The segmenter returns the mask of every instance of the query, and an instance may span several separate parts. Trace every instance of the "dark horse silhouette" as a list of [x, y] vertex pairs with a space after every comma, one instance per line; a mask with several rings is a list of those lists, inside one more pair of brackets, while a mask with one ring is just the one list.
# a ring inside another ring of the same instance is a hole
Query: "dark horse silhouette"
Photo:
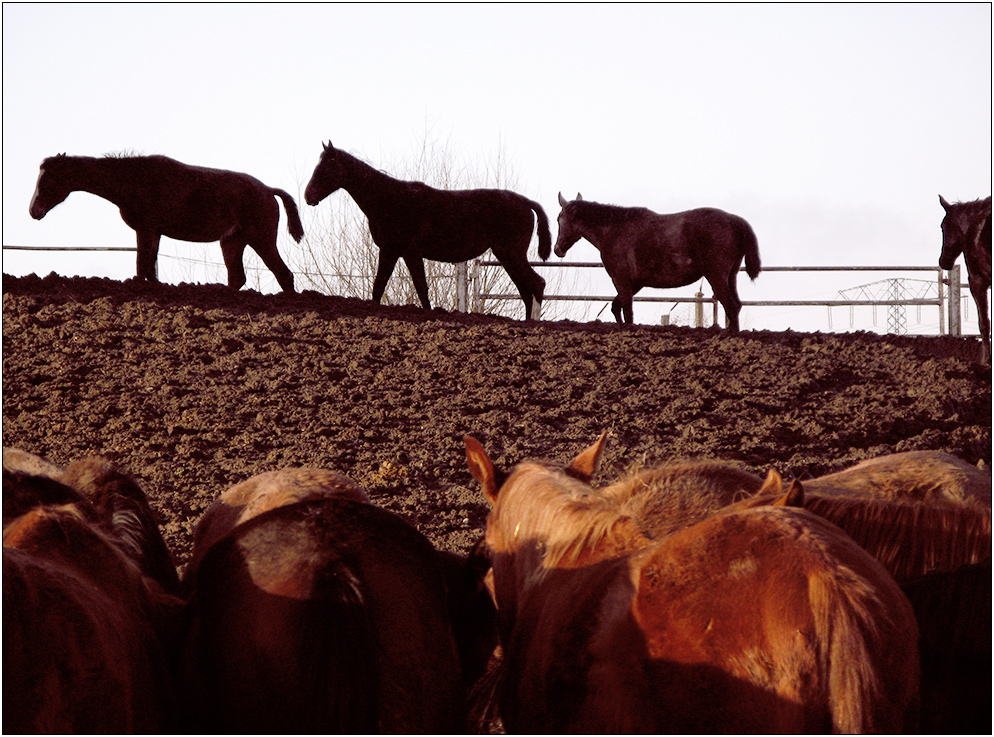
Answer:
[[294, 292], [293, 275], [280, 256], [276, 246], [279, 211], [273, 195], [281, 199], [287, 212], [289, 233], [299, 243], [303, 230], [295, 202], [287, 192], [266, 185], [247, 174], [184, 164], [164, 156], [110, 156], [101, 158], [60, 155], [43, 160], [29, 211], [33, 218], [40, 219], [75, 191], [89, 192], [118, 205], [123, 221], [137, 233], [137, 277], [157, 282], [155, 267], [161, 236], [192, 242], [220, 241], [231, 289], [240, 289], [246, 281], [242, 258], [245, 246], [251, 246], [275, 276], [283, 291]]
[[430, 304], [423, 259], [457, 264], [479, 256], [489, 249], [504, 267], [525, 302], [526, 317], [532, 317], [534, 303], [541, 304], [546, 282], [529, 266], [527, 254], [533, 227], [532, 210], [538, 220], [539, 255], [546, 261], [552, 248], [547, 216], [539, 204], [511, 191], [490, 189], [448, 191], [435, 189], [420, 182], [397, 180], [329, 144], [325, 144], [321, 158], [305, 190], [305, 201], [313, 207], [338, 189], [345, 189], [367, 217], [371, 235], [380, 252], [373, 288], [373, 300], [379, 303], [398, 259], [403, 258], [409, 270], [422, 306], [429, 310]]
[[939, 199], [946, 213], [941, 224], [943, 243], [939, 264], [941, 268], [948, 270], [952, 268], [957, 257], [962, 253], [967, 267], [969, 286], [977, 306], [979, 324], [983, 345], [983, 362], [989, 364], [991, 359], [991, 330], [988, 310], [987, 293], [992, 284], [991, 264], [992, 256], [991, 213], [991, 197], [968, 202], [950, 204], [940, 194]]
[[618, 292], [612, 303], [612, 312], [618, 322], [633, 323], [633, 296], [644, 287], [671, 288], [687, 285], [702, 277], [706, 278], [724, 309], [729, 330], [736, 333], [739, 329], [738, 317], [741, 307], [736, 286], [737, 275], [744, 256], [748, 274], [754, 281], [761, 269], [757, 240], [751, 226], [743, 218], [712, 208], [703, 208], [672, 214], [661, 215], [644, 208], [629, 208], [584, 201], [580, 194], [573, 202], [567, 202], [560, 193], [559, 233], [555, 247], [556, 256], [562, 257], [582, 237], [601, 251], [602, 261]]

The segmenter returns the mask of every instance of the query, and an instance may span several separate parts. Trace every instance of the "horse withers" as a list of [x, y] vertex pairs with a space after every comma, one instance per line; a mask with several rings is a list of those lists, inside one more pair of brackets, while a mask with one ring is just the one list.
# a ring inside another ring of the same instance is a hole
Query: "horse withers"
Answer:
[[398, 259], [402, 258], [409, 270], [422, 307], [429, 310], [430, 302], [424, 267], [424, 259], [449, 263], [464, 262], [480, 256], [489, 249], [501, 264], [518, 290], [525, 305], [526, 318], [534, 317], [544, 295], [545, 281], [529, 264], [527, 254], [536, 220], [539, 256], [547, 261], [551, 250], [551, 237], [547, 217], [541, 205], [514, 192], [499, 189], [439, 190], [420, 182], [397, 180], [328, 143], [324, 145], [321, 157], [305, 190], [305, 202], [314, 207], [339, 188], [347, 191], [367, 218], [372, 239], [380, 250], [372, 297], [379, 304]]
[[622, 207], [586, 201], [578, 194], [576, 200], [567, 203], [560, 192], [559, 234], [553, 251], [562, 258], [580, 238], [586, 239], [600, 251], [603, 263], [618, 293], [612, 304], [612, 312], [618, 322], [633, 323], [633, 298], [643, 287], [670, 288], [685, 286], [703, 277], [710, 283], [715, 297], [724, 308], [728, 330], [738, 332], [741, 301], [737, 292], [737, 276], [744, 257], [749, 278], [756, 280], [761, 269], [757, 239], [750, 225], [742, 218], [714, 208], [701, 208], [673, 214], [659, 214], [645, 208]]
[[297, 243], [302, 239], [303, 229], [295, 202], [285, 190], [269, 187], [250, 175], [231, 171], [188, 165], [164, 156], [110, 156], [99, 158], [60, 154], [43, 160], [29, 211], [33, 218], [40, 219], [75, 191], [90, 192], [117, 205], [124, 221], [137, 234], [137, 278], [157, 282], [156, 264], [161, 236], [183, 241], [206, 242], [219, 241], [227, 270], [229, 287], [239, 289], [247, 282], [242, 257], [246, 246], [252, 247], [275, 276], [283, 292], [294, 292], [294, 276], [279, 254], [277, 247], [279, 212], [274, 196], [282, 199], [287, 215], [289, 232]]
[[520, 463], [509, 475], [494, 467], [479, 442], [467, 437], [467, 459], [491, 506], [485, 537], [491, 553], [504, 662], [498, 700], [508, 732], [826, 732], [912, 731], [917, 727], [919, 670], [916, 623], [908, 600], [883, 568], [836, 527], [803, 510], [779, 505], [720, 512], [655, 540], [643, 533], [637, 520], [621, 512], [623, 495], [617, 487], [609, 496], [590, 486], [603, 448], [604, 436], [567, 466], [544, 461]]
[[968, 202], [950, 204], [940, 195], [940, 202], [946, 214], [941, 223], [943, 242], [939, 263], [941, 268], [947, 270], [952, 268], [958, 256], [963, 253], [967, 268], [969, 286], [977, 307], [979, 326], [982, 339], [982, 363], [991, 364], [991, 330], [987, 294], [992, 284], [991, 197]]

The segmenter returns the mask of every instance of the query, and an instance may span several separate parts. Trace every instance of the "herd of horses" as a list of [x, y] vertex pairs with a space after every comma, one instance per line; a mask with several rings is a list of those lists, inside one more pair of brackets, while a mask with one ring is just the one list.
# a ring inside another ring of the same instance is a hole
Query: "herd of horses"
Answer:
[[180, 577], [142, 489], [131, 476], [102, 457], [84, 458], [64, 467], [21, 450], [3, 450], [3, 732], [384, 732], [433, 733], [505, 730], [512, 733], [989, 732], [991, 725], [991, 478], [981, 470], [944, 453], [925, 451], [878, 457], [836, 474], [785, 484], [774, 470], [765, 478], [719, 461], [675, 461], [594, 486], [607, 433], [568, 463], [527, 459], [509, 471], [496, 467], [479, 441], [465, 437], [467, 464], [491, 507], [484, 536], [467, 556], [440, 552], [407, 520], [374, 504], [358, 484], [328, 469], [290, 468], [260, 474], [218, 495], [194, 530], [194, 552]]
[[[153, 281], [160, 236], [196, 242], [220, 241], [230, 286], [237, 289], [246, 284], [242, 258], [245, 246], [252, 246], [285, 291], [294, 291], [293, 275], [277, 251], [278, 208], [273, 196], [282, 199], [292, 237], [299, 242], [304, 234], [296, 205], [289, 193], [266, 185], [247, 174], [188, 165], [164, 156], [111, 156], [99, 158], [59, 155], [44, 159], [28, 212], [39, 220], [74, 191], [92, 192], [118, 206], [124, 221], [137, 233], [137, 276]], [[533, 231], [537, 229], [539, 257], [547, 261], [552, 251], [548, 219], [541, 205], [514, 192], [496, 189], [438, 190], [420, 182], [397, 180], [330, 144], [326, 143], [303, 196], [312, 207], [340, 188], [348, 192], [365, 215], [379, 255], [372, 296], [379, 303], [398, 260], [404, 259], [423, 307], [430, 308], [423, 260], [457, 263], [476, 258], [489, 249], [505, 269], [524, 302], [526, 318], [535, 316], [544, 296], [545, 280], [530, 266], [527, 254]], [[605, 205], [577, 198], [569, 203], [560, 195], [559, 233], [554, 252], [561, 258], [578, 239], [585, 238], [598, 249], [618, 294], [611, 306], [617, 322], [633, 323], [632, 297], [644, 287], [675, 288], [706, 278], [724, 309], [729, 331], [738, 331], [741, 302], [737, 293], [737, 276], [744, 258], [748, 275], [754, 281], [762, 270], [756, 236], [746, 220], [711, 207], [661, 215], [648, 209]], [[985, 364], [990, 362], [990, 323], [986, 293], [991, 287], [991, 199], [951, 204], [939, 196], [945, 212], [940, 266], [948, 270], [963, 253], [972, 294], [977, 303]]]

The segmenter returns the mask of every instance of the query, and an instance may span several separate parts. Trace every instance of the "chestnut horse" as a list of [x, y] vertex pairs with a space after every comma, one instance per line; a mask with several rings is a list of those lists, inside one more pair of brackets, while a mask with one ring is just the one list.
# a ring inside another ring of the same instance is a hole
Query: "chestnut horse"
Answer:
[[940, 202], [946, 213], [941, 224], [943, 243], [939, 263], [941, 269], [950, 270], [962, 252], [967, 267], [969, 286], [977, 307], [979, 324], [983, 346], [983, 362], [989, 365], [991, 358], [991, 332], [987, 293], [991, 289], [992, 273], [991, 197], [968, 202], [950, 204], [940, 195]]
[[748, 275], [755, 281], [761, 268], [757, 239], [750, 225], [742, 218], [714, 208], [702, 208], [674, 214], [661, 215], [644, 208], [629, 208], [584, 201], [579, 193], [575, 201], [567, 202], [560, 193], [559, 232], [554, 251], [561, 258], [582, 237], [600, 250], [603, 263], [618, 293], [612, 304], [612, 311], [617, 322], [633, 323], [633, 298], [643, 287], [670, 288], [685, 286], [703, 277], [711, 284], [714, 295], [724, 308], [730, 332], [738, 332], [741, 301], [737, 292], [737, 276], [744, 257]]
[[524, 462], [508, 475], [495, 468], [478, 441], [466, 438], [468, 463], [492, 506], [485, 537], [491, 552], [501, 640], [504, 649], [503, 680], [498, 693], [502, 717], [510, 732], [828, 732], [907, 731], [917, 727], [918, 679], [917, 630], [909, 601], [878, 563], [834, 526], [803, 510], [777, 506], [721, 512], [655, 541], [641, 533], [635, 520], [619, 512], [619, 493], [606, 495], [589, 486], [605, 443], [605, 435], [566, 467], [548, 462]]
[[[209, 513], [207, 532], [199, 533], [194, 567], [187, 571], [184, 582], [192, 592], [188, 609], [190, 628], [183, 658], [185, 704], [190, 729], [212, 732], [448, 732], [465, 730], [466, 686], [452, 622], [453, 606], [447, 586], [445, 566], [428, 540], [398, 516], [364, 501], [362, 491], [333, 474], [324, 480], [339, 487], [324, 494], [314, 469], [293, 469], [230, 491], [222, 503], [245, 502], [243, 510], [271, 506], [235, 525], [230, 511]], [[311, 487], [298, 502], [280, 484], [302, 480]], [[230, 527], [229, 533], [217, 539], [217, 527]]]
[[524, 301], [526, 318], [532, 317], [543, 298], [545, 282], [529, 264], [527, 253], [533, 230], [533, 222], [537, 218], [538, 252], [544, 261], [550, 256], [551, 238], [547, 217], [541, 205], [514, 192], [494, 189], [439, 190], [419, 182], [397, 180], [329, 144], [325, 144], [320, 159], [305, 190], [306, 203], [314, 206], [340, 188], [346, 190], [367, 217], [371, 236], [380, 251], [372, 298], [378, 304], [398, 260], [404, 258], [423, 308], [430, 309], [430, 303], [423, 259], [451, 263], [464, 262], [479, 256], [489, 249], [505, 269]]
[[90, 192], [117, 205], [124, 221], [137, 234], [137, 275], [139, 279], [157, 281], [156, 264], [161, 236], [196, 242], [219, 241], [227, 270], [229, 288], [240, 289], [246, 281], [242, 258], [245, 246], [251, 246], [274, 275], [284, 292], [294, 292], [293, 275], [280, 256], [277, 247], [279, 212], [274, 195], [282, 200], [287, 213], [289, 233], [298, 243], [304, 234], [294, 199], [284, 190], [273, 188], [246, 174], [185, 164], [164, 156], [111, 156], [100, 158], [59, 155], [43, 160], [29, 211], [33, 218], [40, 219], [75, 191]]
[[[6, 519], [8, 490], [19, 503], [31, 497], [31, 485], [35, 482], [39, 499], [50, 499], [57, 484], [66, 486], [58, 495], [75, 502], [35, 505], [4, 524], [3, 616], [4, 732], [170, 732], [175, 730], [173, 697], [169, 673], [169, 656], [176, 642], [181, 601], [164, 592], [174, 586], [176, 569], [167, 570], [172, 561], [158, 559], [165, 551], [152, 518], [139, 519], [149, 511], [139, 488], [101, 459], [84, 459], [69, 466], [61, 481], [9, 469], [5, 453], [4, 490]], [[159, 541], [149, 546], [146, 531], [154, 529]]]

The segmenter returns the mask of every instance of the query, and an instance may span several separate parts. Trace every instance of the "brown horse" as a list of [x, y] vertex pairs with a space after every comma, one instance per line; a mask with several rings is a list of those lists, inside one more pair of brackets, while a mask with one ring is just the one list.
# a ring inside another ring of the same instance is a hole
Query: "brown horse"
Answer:
[[185, 705], [191, 728], [199, 732], [450, 732], [464, 728], [465, 691], [451, 625], [443, 572], [434, 548], [414, 528], [390, 512], [342, 494], [275, 507], [244, 522], [206, 551], [193, 575], [189, 609], [192, 625], [184, 653]]
[[941, 224], [943, 243], [939, 263], [941, 269], [950, 270], [958, 256], [963, 253], [967, 268], [969, 285], [977, 307], [979, 324], [983, 345], [983, 362], [989, 364], [991, 359], [991, 331], [987, 295], [992, 283], [992, 272], [991, 197], [968, 202], [950, 204], [940, 195], [940, 202], [946, 213]]
[[[85, 459], [67, 468], [64, 496], [77, 498], [68, 504], [37, 504], [4, 525], [3, 615], [4, 732], [173, 732], [174, 704], [169, 672], [170, 654], [176, 643], [181, 602], [163, 591], [173, 586], [175, 571], [164, 574], [156, 562], [165, 550], [149, 544], [144, 532], [155, 527], [153, 519], [139, 520], [149, 510], [136, 502], [127, 484], [100, 459]], [[5, 508], [9, 485], [15, 489], [12, 497], [22, 502], [30, 497], [30, 485], [36, 481], [38, 499], [49, 498], [58, 480], [7, 469], [5, 457], [4, 480]], [[142, 569], [160, 577], [151, 579]]]
[[584, 201], [579, 193], [575, 201], [568, 202], [559, 194], [562, 209], [558, 219], [559, 232], [554, 251], [561, 258], [582, 237], [600, 250], [603, 263], [618, 293], [612, 304], [612, 312], [618, 322], [633, 323], [633, 296], [644, 287], [671, 288], [688, 285], [703, 277], [711, 284], [714, 295], [724, 308], [729, 331], [738, 332], [741, 303], [737, 291], [737, 276], [744, 257], [749, 278], [756, 280], [761, 268], [757, 239], [750, 225], [743, 218], [712, 208], [702, 208], [674, 214], [661, 215], [644, 208], [629, 208]]
[[157, 282], [156, 263], [161, 236], [185, 241], [202, 242], [220, 241], [230, 288], [240, 289], [246, 281], [242, 258], [245, 246], [251, 246], [274, 275], [284, 292], [294, 292], [293, 275], [277, 251], [279, 212], [274, 195], [282, 200], [287, 213], [290, 234], [298, 243], [304, 234], [295, 202], [286, 191], [269, 187], [248, 174], [188, 165], [164, 156], [114, 156], [99, 158], [59, 155], [43, 160], [29, 211], [33, 218], [40, 219], [74, 191], [87, 191], [118, 205], [122, 220], [137, 233], [137, 277]]
[[504, 659], [499, 698], [502, 716], [510, 732], [828, 732], [905, 731], [917, 726], [918, 673], [917, 630], [908, 600], [880, 565], [831, 524], [802, 510], [778, 506], [722, 512], [654, 541], [641, 533], [635, 520], [618, 512], [619, 493], [606, 496], [589, 486], [603, 448], [604, 436], [566, 467], [546, 462], [522, 462], [508, 475], [495, 468], [480, 444], [467, 437], [467, 460], [492, 506], [487, 526]]
[[347, 153], [333, 147], [330, 142], [324, 146], [321, 158], [305, 190], [305, 201], [313, 207], [339, 188], [345, 189], [367, 217], [372, 238], [380, 250], [372, 300], [379, 303], [398, 260], [402, 257], [409, 270], [422, 306], [429, 310], [430, 304], [423, 259], [452, 263], [463, 262], [480, 256], [489, 249], [505, 269], [524, 301], [526, 318], [531, 316], [543, 298], [545, 282], [528, 263], [527, 253], [533, 230], [533, 212], [538, 224], [539, 254], [544, 261], [550, 256], [551, 240], [547, 216], [539, 204], [511, 191], [491, 189], [449, 191], [432, 188], [420, 182], [400, 181], [381, 172]]

